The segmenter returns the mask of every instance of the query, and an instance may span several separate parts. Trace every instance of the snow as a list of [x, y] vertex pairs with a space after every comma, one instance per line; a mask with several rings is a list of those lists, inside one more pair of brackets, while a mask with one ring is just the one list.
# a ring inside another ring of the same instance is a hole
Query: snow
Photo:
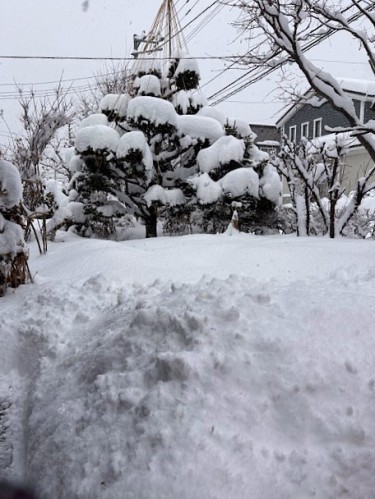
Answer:
[[255, 141], [256, 135], [251, 129], [249, 124], [244, 120], [233, 118], [228, 118], [226, 124], [230, 127], [236, 129], [236, 130], [238, 134], [241, 138], [250, 138]]
[[40, 256], [33, 242], [29, 263], [36, 283], [22, 286], [1, 299], [0, 371], [0, 400], [9, 403], [1, 422], [0, 475], [9, 479], [33, 479], [39, 498], [113, 499], [127, 497], [142, 499], [179, 498], [238, 499], [336, 498], [342, 496], [358, 499], [372, 499], [375, 486], [375, 431], [374, 320], [375, 255], [370, 241], [286, 236], [202, 235], [123, 242], [84, 239], [68, 233], [64, 243], [50, 243], [47, 255]]
[[189, 58], [190, 56], [185, 52], [181, 50], [180, 50], [178, 55], [176, 56], [179, 60], [178, 65], [174, 74], [174, 76], [176, 76], [187, 71], [194, 72], [199, 75], [200, 75], [199, 65], [198, 64], [197, 60], [193, 58]]
[[337, 80], [341, 87], [346, 91], [354, 93], [363, 94], [369, 96], [375, 97], [375, 84], [374, 80], [370, 80], [350, 78], [338, 77]]
[[79, 125], [79, 128], [83, 128], [88, 126], [103, 125], [108, 125], [108, 120], [107, 116], [101, 113], [97, 113], [90, 115], [82, 120]]
[[260, 163], [264, 162], [269, 161], [270, 158], [268, 153], [259, 149], [255, 144], [252, 145], [251, 154], [251, 159], [253, 163]]
[[204, 107], [200, 108], [197, 114], [199, 116], [204, 116], [212, 118], [217, 120], [223, 127], [227, 120], [227, 117], [222, 112], [215, 108], [210, 106], [202, 106]]
[[115, 153], [117, 149], [120, 137], [118, 132], [108, 126], [102, 125], [95, 125], [82, 128], [77, 131], [75, 143], [75, 148], [78, 153], [97, 152]]
[[201, 204], [210, 204], [215, 202], [219, 200], [222, 195], [222, 189], [219, 183], [212, 180], [210, 176], [206, 173], [202, 173], [204, 174], [199, 174], [187, 180], [196, 189], [197, 197]]
[[199, 140], [203, 141], [207, 140], [212, 143], [214, 142], [224, 135], [224, 130], [218, 121], [212, 118], [208, 117], [193, 115], [182, 115], [177, 117], [179, 135], [183, 137], [185, 136], [189, 137], [193, 140]]
[[208, 172], [222, 165], [228, 164], [232, 161], [239, 162], [243, 160], [245, 149], [245, 145], [243, 140], [240, 140], [232, 136], [225, 136], [220, 138], [210, 146], [200, 151], [197, 156], [197, 163], [201, 172]]
[[159, 78], [154, 75], [144, 75], [144, 76], [136, 78], [135, 83], [134, 81], [134, 86], [137, 90], [138, 95], [152, 95], [156, 97], [161, 96], [161, 89], [160, 82]]
[[22, 227], [18, 224], [4, 219], [3, 215], [0, 212], [0, 264], [3, 264], [3, 255], [9, 255], [15, 257], [17, 254], [26, 252], [26, 247], [24, 243], [24, 235]]
[[146, 138], [142, 131], [133, 131], [124, 134], [120, 139], [116, 154], [118, 159], [125, 159], [131, 150], [137, 150], [141, 151], [142, 155], [142, 161], [145, 167], [146, 171], [150, 172], [150, 176], [153, 166], [153, 159], [151, 151]]
[[186, 114], [190, 106], [190, 101], [189, 97], [188, 92], [182, 90], [173, 94], [172, 98], [172, 102], [175, 108], [180, 108], [183, 114]]
[[148, 96], [140, 96], [132, 99], [129, 104], [127, 113], [128, 119], [131, 119], [135, 121], [145, 120], [157, 126], [167, 124], [171, 125], [177, 128], [177, 117], [176, 112], [172, 104], [164, 99]]
[[225, 175], [219, 182], [225, 194], [229, 195], [235, 198], [243, 195], [248, 194], [257, 198], [259, 197], [259, 178], [257, 173], [251, 168], [238, 168], [230, 172]]
[[147, 205], [150, 206], [154, 202], [158, 202], [164, 205], [174, 206], [183, 204], [187, 201], [181, 189], [166, 189], [159, 185], [152, 185], [147, 191], [144, 195]]
[[130, 96], [127, 94], [108, 94], [101, 99], [99, 106], [100, 110], [107, 114], [114, 114], [120, 118], [126, 118], [128, 105], [129, 104]]
[[282, 195], [282, 182], [280, 176], [277, 172], [276, 168], [271, 165], [272, 164], [267, 164], [264, 169], [263, 174], [261, 178], [259, 183], [261, 195], [266, 198], [270, 201], [277, 205], [281, 205]]
[[5, 160], [0, 159], [0, 210], [5, 209], [9, 209], [19, 204], [22, 198], [22, 185], [20, 175], [18, 169], [11, 163]]

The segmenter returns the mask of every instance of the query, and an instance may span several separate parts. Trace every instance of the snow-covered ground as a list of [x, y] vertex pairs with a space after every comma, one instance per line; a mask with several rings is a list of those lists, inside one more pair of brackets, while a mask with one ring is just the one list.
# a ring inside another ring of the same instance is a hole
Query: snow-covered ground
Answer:
[[136, 499], [274, 499], [335, 498], [372, 499], [375, 493], [375, 253], [373, 241], [234, 234], [213, 236], [205, 235], [114, 242], [82, 239], [72, 235], [64, 242], [50, 244], [48, 254], [40, 257], [33, 246], [30, 264], [36, 282], [11, 291], [1, 300], [0, 369], [0, 476], [32, 480], [41, 499], [115, 498]]

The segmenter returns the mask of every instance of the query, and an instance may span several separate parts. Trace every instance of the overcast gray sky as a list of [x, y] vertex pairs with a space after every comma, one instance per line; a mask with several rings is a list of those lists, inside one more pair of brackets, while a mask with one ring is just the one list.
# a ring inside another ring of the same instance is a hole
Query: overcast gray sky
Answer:
[[[112, 57], [129, 57], [133, 48], [132, 35], [149, 29], [162, 0], [88, 0], [88, 9], [83, 9], [84, 0], [0, 0], [0, 11], [3, 22], [0, 31], [0, 55]], [[34, 88], [38, 91], [49, 90], [55, 86], [51, 83], [39, 84], [43, 82], [52, 82], [61, 78], [65, 80], [83, 78], [67, 84], [84, 88], [92, 79], [85, 80], [97, 72], [105, 71], [105, 61], [62, 61], [9, 59], [0, 59], [0, 106], [12, 131], [17, 131], [17, 117], [19, 110], [15, 96], [14, 81], [18, 83], [35, 83]], [[278, 75], [275, 75], [243, 91], [218, 107], [229, 116], [245, 119], [249, 122], [272, 122], [276, 113], [283, 105], [272, 92], [277, 86]], [[242, 37], [233, 42], [237, 34], [230, 22], [234, 20], [237, 14], [225, 7], [203, 29], [192, 37], [188, 45], [192, 56], [225, 56], [238, 53], [247, 45], [247, 40]], [[371, 74], [357, 47], [339, 39], [324, 42], [324, 47], [315, 48], [312, 54], [316, 64], [323, 67], [340, 76], [360, 78], [371, 78]], [[224, 61], [203, 61], [198, 62], [201, 70], [203, 90], [207, 97], [242, 74], [237, 70], [228, 71], [208, 85], [204, 85], [224, 68]], [[174, 0], [183, 26], [211, 4], [213, 0]], [[5, 142], [9, 133], [4, 124], [0, 122], [0, 144]], [[186, 29], [185, 35], [189, 37], [198, 24], [198, 20]]]

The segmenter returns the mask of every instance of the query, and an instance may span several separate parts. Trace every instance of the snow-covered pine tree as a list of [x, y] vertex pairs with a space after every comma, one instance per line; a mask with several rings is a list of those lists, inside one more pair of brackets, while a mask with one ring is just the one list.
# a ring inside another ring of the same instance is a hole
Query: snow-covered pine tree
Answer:
[[15, 287], [26, 282], [27, 278], [27, 265], [28, 251], [25, 243], [20, 208], [20, 204], [22, 197], [22, 185], [20, 175], [18, 170], [14, 165], [7, 161], [0, 159], [0, 296], [4, 295], [8, 286]]
[[269, 163], [269, 157], [253, 144], [255, 136], [246, 122], [228, 118], [214, 108], [203, 106], [198, 112], [196, 119], [203, 118], [215, 121], [221, 131], [210, 144], [206, 144], [192, 159], [189, 177], [184, 176], [180, 185], [188, 201], [184, 206], [174, 209], [166, 226], [167, 233], [180, 233], [187, 232], [193, 225], [198, 230], [211, 233], [222, 232], [226, 229], [232, 217], [234, 201], [239, 211], [241, 230], [248, 232], [253, 231], [261, 231], [274, 225], [277, 217], [276, 206], [281, 202], [281, 181], [276, 171]]

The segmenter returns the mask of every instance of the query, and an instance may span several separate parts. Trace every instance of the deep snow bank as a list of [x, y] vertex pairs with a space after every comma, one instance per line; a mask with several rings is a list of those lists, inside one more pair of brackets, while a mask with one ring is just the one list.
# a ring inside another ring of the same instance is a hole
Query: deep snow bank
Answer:
[[113, 285], [101, 275], [87, 279], [82, 286], [64, 286], [60, 289], [41, 288], [33, 300], [36, 315], [46, 314], [49, 320], [37, 329], [30, 327], [29, 334], [44, 344], [41, 370], [31, 393], [28, 433], [27, 470], [37, 484], [42, 498], [195, 498], [335, 498], [340, 497], [371, 498], [375, 489], [375, 382], [373, 366], [375, 308], [362, 308], [374, 294], [375, 273], [352, 274], [337, 272], [324, 281], [302, 281], [286, 286], [273, 282], [262, 284], [250, 278], [230, 277], [225, 280], [203, 278], [199, 283], [172, 285], [157, 281], [150, 287]]

